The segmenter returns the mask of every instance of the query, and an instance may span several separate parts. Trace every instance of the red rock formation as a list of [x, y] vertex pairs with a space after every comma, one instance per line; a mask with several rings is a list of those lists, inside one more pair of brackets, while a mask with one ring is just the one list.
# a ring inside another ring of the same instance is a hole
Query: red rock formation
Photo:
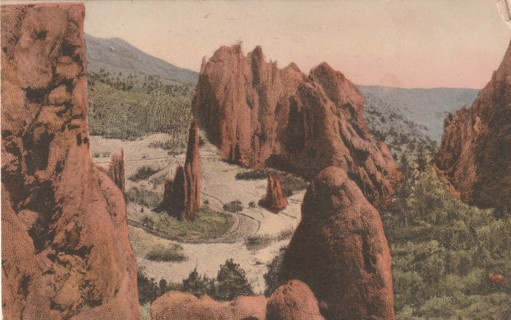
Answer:
[[492, 79], [480, 93], [470, 109], [463, 108], [454, 114], [450, 114], [445, 122], [445, 127], [440, 150], [435, 159], [436, 164], [440, 170], [444, 172], [456, 189], [460, 192], [462, 200], [471, 204], [476, 204], [483, 207], [506, 207], [511, 209], [511, 152], [509, 147], [511, 143], [511, 43], [499, 68], [493, 75]]
[[281, 182], [279, 178], [274, 176], [269, 172], [267, 180], [267, 186], [266, 193], [265, 197], [261, 201], [261, 205], [271, 211], [277, 213], [282, 210], [286, 208], [288, 204], [287, 198], [284, 194]]
[[299, 280], [292, 280], [287, 283], [279, 287], [272, 295], [268, 302], [266, 310], [266, 320], [320, 320], [324, 319], [319, 311], [318, 302], [309, 287]]
[[323, 316], [328, 319], [375, 319], [385, 320], [394, 319], [391, 262], [390, 252], [379, 214], [375, 208], [367, 201], [358, 187], [343, 170], [337, 167], [328, 167], [321, 172], [310, 185], [306, 193], [302, 207], [302, 220], [294, 234], [284, 257], [278, 282], [283, 283], [292, 279], [299, 279], [308, 285], [318, 300]]
[[119, 188], [124, 194], [125, 190], [125, 176], [126, 178], [125, 169], [125, 165], [124, 152], [122, 148], [120, 153], [115, 153], [111, 155], [110, 161], [108, 169], [108, 175], [112, 180]]
[[121, 192], [106, 175], [95, 168], [89, 154], [89, 138], [87, 124], [87, 106], [83, 28], [84, 6], [80, 4], [33, 4], [1, 6], [2, 136], [2, 306], [5, 319], [139, 319], [136, 262], [128, 237], [125, 202]]
[[221, 156], [224, 160], [252, 167], [274, 166], [311, 178], [328, 166], [338, 166], [346, 170], [373, 204], [379, 205], [388, 203], [400, 177], [387, 146], [376, 141], [370, 134], [363, 116], [363, 98], [355, 86], [340, 73], [324, 63], [313, 69], [308, 77], [302, 73], [294, 63], [280, 70], [275, 63], [266, 63], [260, 46], [244, 57], [240, 45], [219, 48], [210, 60], [202, 65], [193, 105], [193, 110], [211, 142], [219, 148]]
[[177, 167], [174, 180], [168, 180], [165, 182], [162, 206], [170, 215], [180, 220], [188, 220], [193, 221], [200, 208], [200, 177], [199, 142], [199, 131], [197, 121], [193, 120], [189, 130], [189, 135], [186, 159], [184, 167], [180, 165]]
[[153, 320], [180, 320], [184, 319], [205, 320], [215, 319], [222, 320], [233, 320], [248, 319], [265, 320], [266, 299], [264, 296], [246, 297], [240, 297], [231, 302], [218, 302], [207, 296], [203, 296], [198, 298], [189, 293], [171, 291], [152, 302], [150, 313]]

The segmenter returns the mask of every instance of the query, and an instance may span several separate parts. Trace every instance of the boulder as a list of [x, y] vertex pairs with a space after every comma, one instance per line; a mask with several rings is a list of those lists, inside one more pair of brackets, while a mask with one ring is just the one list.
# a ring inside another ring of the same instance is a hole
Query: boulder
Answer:
[[3, 317], [9, 319], [140, 319], [138, 298], [136, 261], [128, 237], [126, 207], [122, 193], [105, 173], [98, 170], [92, 163], [89, 153], [88, 112], [85, 67], [85, 49], [83, 29], [84, 4], [59, 4], [1, 5], [2, 135], [2, 297]]
[[279, 287], [272, 295], [268, 301], [266, 312], [266, 320], [322, 320], [324, 319], [321, 314], [318, 306], [318, 302], [309, 287], [299, 280], [292, 280], [287, 283]]
[[283, 284], [292, 279], [299, 279], [308, 285], [318, 300], [322, 315], [327, 319], [362, 319], [385, 320], [394, 319], [393, 292], [390, 251], [378, 211], [367, 201], [359, 187], [349, 178], [345, 171], [338, 167], [328, 167], [318, 174], [307, 190], [302, 206], [302, 219], [293, 236], [285, 254], [278, 277], [278, 283]]

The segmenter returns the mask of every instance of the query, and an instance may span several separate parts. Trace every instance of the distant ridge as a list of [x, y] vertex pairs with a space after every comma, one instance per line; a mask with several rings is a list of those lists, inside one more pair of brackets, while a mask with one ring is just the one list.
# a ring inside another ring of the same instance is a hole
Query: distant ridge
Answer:
[[111, 73], [117, 73], [121, 72], [125, 75], [129, 74], [142, 73], [149, 75], [158, 76], [162, 82], [170, 84], [188, 84], [195, 85], [198, 78], [198, 73], [190, 70], [178, 67], [144, 52], [125, 41], [119, 38], [104, 39], [85, 34], [86, 45], [87, 67], [89, 72], [97, 72], [101, 69]]

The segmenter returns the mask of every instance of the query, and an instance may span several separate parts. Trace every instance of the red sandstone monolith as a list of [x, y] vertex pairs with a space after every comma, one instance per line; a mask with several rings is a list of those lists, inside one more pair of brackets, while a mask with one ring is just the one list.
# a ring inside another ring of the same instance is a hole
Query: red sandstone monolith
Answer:
[[128, 239], [126, 208], [123, 195], [107, 175], [93, 166], [89, 153], [88, 112], [85, 67], [85, 47], [83, 30], [84, 4], [32, 4], [28, 5], [1, 5], [2, 136], [2, 303], [4, 319], [140, 319], [137, 284], [137, 269], [134, 254]]
[[115, 153], [111, 155], [109, 166], [107, 172], [108, 175], [117, 186], [124, 194], [125, 190], [125, 176], [126, 178], [125, 170], [125, 166], [124, 151], [122, 148], [119, 153]]
[[307, 190], [302, 207], [302, 219], [291, 240], [283, 260], [278, 280], [281, 285], [292, 279], [299, 279], [308, 285], [319, 302], [321, 313], [327, 319], [351, 320], [355, 319], [394, 320], [393, 293], [390, 252], [378, 211], [368, 202], [358, 186], [348, 178], [346, 172], [337, 167], [327, 167], [315, 178]]
[[267, 179], [267, 186], [266, 193], [265, 197], [261, 200], [260, 204], [264, 207], [273, 212], [277, 213], [287, 207], [288, 203], [287, 197], [285, 195], [282, 186], [281, 180], [277, 177], [269, 173]]
[[171, 216], [181, 220], [188, 220], [193, 221], [200, 208], [200, 170], [199, 147], [199, 131], [197, 121], [193, 120], [190, 127], [187, 151], [184, 167], [180, 165], [177, 166], [175, 176], [173, 180], [168, 180], [165, 182], [162, 208]]
[[222, 158], [227, 161], [251, 167], [259, 168], [271, 166], [298, 174], [311, 179], [327, 166], [337, 166], [347, 171], [372, 204], [379, 206], [389, 204], [401, 177], [385, 144], [377, 142], [371, 135], [363, 115], [363, 97], [355, 86], [339, 72], [324, 63], [311, 70], [308, 76], [301, 72], [294, 63], [282, 69], [278, 68], [276, 63], [266, 62], [261, 48], [257, 47], [245, 57], [239, 44], [231, 47], [220, 47], [210, 60], [202, 64], [192, 108], [211, 142], [218, 147]]
[[321, 314], [318, 306], [318, 302], [311, 290], [306, 284], [299, 280], [292, 280], [276, 289], [268, 301], [266, 309], [266, 320], [322, 320], [324, 319]]
[[495, 207], [511, 209], [511, 76], [511, 43], [499, 68], [493, 75], [491, 80], [480, 92], [470, 109], [463, 108], [455, 113], [448, 116], [445, 122], [444, 133], [440, 150], [436, 157], [435, 162], [437, 166], [447, 177], [460, 194], [463, 201], [483, 207]]

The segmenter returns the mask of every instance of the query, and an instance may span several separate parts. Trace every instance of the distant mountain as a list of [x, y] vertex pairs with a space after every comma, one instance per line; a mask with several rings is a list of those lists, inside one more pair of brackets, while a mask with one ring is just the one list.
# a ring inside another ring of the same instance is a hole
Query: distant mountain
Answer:
[[357, 86], [371, 106], [369, 106], [369, 110], [376, 110], [381, 106], [380, 112], [385, 114], [391, 105], [391, 112], [401, 115], [404, 119], [415, 123], [420, 129], [425, 134], [433, 140], [439, 143], [443, 130], [444, 120], [448, 114], [461, 108], [463, 105], [470, 106], [478, 95], [479, 90], [473, 89], [438, 88], [430, 89], [414, 89], [392, 88], [369, 86]]
[[102, 69], [113, 74], [117, 74], [120, 72], [124, 75], [141, 73], [147, 75], [158, 76], [163, 83], [168, 84], [190, 84], [195, 85], [198, 78], [198, 73], [190, 70], [178, 67], [158, 58], [152, 56], [140, 50], [123, 40], [118, 38], [105, 39], [96, 37], [89, 35], [85, 35], [87, 55], [87, 67], [89, 72], [98, 72]]

